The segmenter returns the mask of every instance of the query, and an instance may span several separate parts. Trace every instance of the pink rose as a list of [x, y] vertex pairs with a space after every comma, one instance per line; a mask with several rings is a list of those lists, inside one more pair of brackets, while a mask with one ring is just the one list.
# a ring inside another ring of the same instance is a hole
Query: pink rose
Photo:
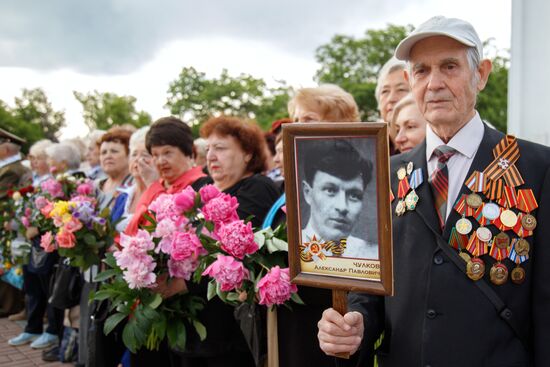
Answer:
[[30, 222], [28, 217], [24, 216], [21, 219], [21, 223], [22, 223], [24, 227], [28, 228], [30, 226]]
[[215, 279], [215, 281], [219, 284], [222, 291], [230, 291], [241, 287], [243, 280], [249, 279], [249, 271], [244, 267], [243, 263], [236, 260], [231, 256], [226, 256], [219, 254], [216, 261], [206, 268], [202, 275], [207, 275]]
[[79, 230], [83, 227], [82, 223], [78, 220], [74, 218], [71, 219], [71, 220], [64, 224], [63, 228], [66, 231], [73, 233]]
[[245, 224], [242, 220], [238, 220], [222, 225], [216, 232], [217, 235], [221, 244], [222, 249], [233, 256], [242, 259], [246, 255], [254, 253], [258, 250], [258, 246], [255, 242], [251, 222]]
[[90, 196], [93, 192], [94, 188], [92, 183], [90, 182], [86, 182], [79, 185], [78, 186], [76, 190], [79, 195], [88, 196]]
[[289, 268], [282, 269], [278, 266], [274, 266], [257, 284], [258, 291], [260, 298], [259, 304], [270, 306], [276, 304], [280, 305], [289, 300], [292, 294], [297, 292], [297, 285], [290, 283]]
[[48, 231], [42, 235], [40, 241], [40, 245], [45, 251], [49, 253], [54, 251], [56, 249], [51, 231]]
[[176, 206], [180, 211], [184, 212], [188, 211], [194, 207], [195, 203], [196, 193], [190, 185], [180, 192], [174, 195], [174, 201]]
[[167, 263], [170, 276], [174, 278], [181, 278], [187, 280], [191, 279], [191, 276], [198, 266], [199, 262], [190, 258], [184, 260], [178, 261], [173, 259], [169, 259]]
[[171, 256], [173, 259], [179, 261], [189, 259], [197, 259], [201, 254], [205, 254], [206, 252], [196, 234], [192, 232], [178, 232], [173, 235], [171, 246], [172, 244]]
[[214, 185], [210, 184], [203, 187], [199, 190], [199, 192], [201, 199], [202, 203], [205, 204], [214, 198], [218, 197], [221, 193]]
[[62, 248], [73, 248], [75, 245], [76, 239], [73, 233], [66, 231], [61, 231], [56, 234], [55, 239], [58, 246]]
[[46, 217], [48, 217], [50, 213], [53, 209], [53, 203], [49, 202], [41, 209], [40, 210], [41, 214]]
[[37, 209], [41, 210], [43, 208], [48, 204], [49, 204], [49, 201], [45, 198], [46, 197], [40, 196], [36, 198], [34, 202]]
[[211, 221], [218, 225], [222, 223], [228, 223], [239, 219], [236, 211], [239, 205], [237, 199], [227, 194], [221, 194], [214, 198], [209, 201], [203, 206], [202, 211], [206, 220]]
[[30, 217], [32, 214], [32, 210], [29, 208], [25, 208], [24, 214], [26, 215], [24, 216]]

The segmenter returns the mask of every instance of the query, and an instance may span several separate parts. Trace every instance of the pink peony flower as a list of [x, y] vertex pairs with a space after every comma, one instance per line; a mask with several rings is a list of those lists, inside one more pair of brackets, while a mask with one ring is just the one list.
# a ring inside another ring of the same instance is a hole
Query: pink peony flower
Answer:
[[176, 224], [169, 218], [164, 218], [158, 222], [156, 227], [155, 230], [152, 235], [155, 237], [163, 237], [171, 235], [176, 231]]
[[166, 218], [171, 218], [175, 223], [180, 216], [179, 211], [175, 204], [174, 200], [173, 195], [164, 193], [158, 196], [149, 206], [148, 209], [154, 212], [156, 217], [157, 222], [158, 222]]
[[62, 248], [72, 248], [74, 247], [76, 243], [76, 239], [73, 233], [66, 231], [61, 231], [56, 234], [55, 239], [58, 246]]
[[218, 284], [219, 284], [222, 291], [230, 291], [241, 287], [243, 280], [249, 279], [249, 271], [244, 267], [243, 263], [238, 261], [233, 257], [219, 254], [216, 261], [206, 268], [202, 275], [207, 275], [215, 279]]
[[221, 248], [233, 256], [242, 259], [246, 255], [254, 253], [258, 250], [258, 246], [255, 242], [251, 223], [250, 222], [246, 224], [241, 220], [237, 220], [221, 226], [216, 232], [217, 235], [221, 244]]
[[64, 196], [61, 183], [60, 183], [56, 180], [52, 178], [50, 178], [40, 184], [41, 189], [46, 192], [51, 196], [55, 198], [59, 198]]
[[257, 284], [258, 291], [260, 298], [259, 304], [270, 306], [276, 304], [280, 305], [289, 300], [292, 294], [297, 292], [297, 285], [290, 283], [289, 268], [282, 269], [278, 266], [274, 266]]
[[140, 228], [135, 236], [129, 236], [121, 232], [120, 243], [124, 250], [137, 254], [145, 253], [154, 249], [155, 245], [150, 235], [147, 231]]
[[167, 263], [170, 276], [176, 278], [181, 278], [187, 280], [191, 279], [191, 276], [196, 269], [199, 263], [198, 261], [190, 258], [184, 260], [178, 261], [174, 259], [169, 259]]
[[147, 255], [135, 260], [123, 273], [123, 277], [128, 284], [129, 289], [144, 288], [150, 288], [156, 286], [156, 275], [154, 271], [156, 264], [151, 256]]
[[73, 233], [79, 230], [83, 227], [82, 223], [78, 220], [74, 218], [71, 219], [71, 220], [64, 224], [63, 228], [66, 231]]
[[93, 193], [94, 189], [92, 182], [86, 182], [79, 185], [78, 186], [76, 190], [76, 192], [80, 195], [86, 196], [90, 196]]
[[199, 190], [199, 192], [201, 199], [202, 203], [205, 204], [207, 203], [214, 198], [218, 197], [221, 193], [214, 185], [210, 184], [203, 187]]
[[202, 209], [202, 212], [206, 220], [214, 222], [217, 225], [224, 223], [228, 223], [239, 219], [236, 211], [238, 207], [238, 202], [236, 198], [230, 195], [221, 193], [218, 197], [213, 198], [204, 205]]
[[193, 208], [195, 203], [196, 193], [190, 185], [180, 192], [174, 195], [174, 201], [176, 206], [180, 211], [185, 212]]
[[42, 235], [40, 241], [40, 245], [45, 251], [49, 253], [53, 252], [56, 248], [53, 240], [53, 236], [50, 230]]
[[190, 231], [186, 232], [179, 232], [175, 233], [172, 239], [171, 248], [171, 257], [175, 260], [179, 261], [188, 259], [192, 259], [196, 260], [201, 254], [205, 254], [206, 252], [196, 234]]

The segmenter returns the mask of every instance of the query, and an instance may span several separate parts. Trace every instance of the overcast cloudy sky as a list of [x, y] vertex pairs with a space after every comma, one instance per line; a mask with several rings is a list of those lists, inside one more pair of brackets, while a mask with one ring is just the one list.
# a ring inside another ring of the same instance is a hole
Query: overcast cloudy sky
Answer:
[[88, 92], [94, 90], [134, 95], [138, 99], [137, 106], [157, 118], [168, 113], [163, 107], [169, 82], [176, 78], [182, 67], [192, 66], [212, 77], [216, 76], [226, 67], [233, 76], [243, 72], [264, 78], [268, 83], [283, 79], [295, 86], [314, 85], [312, 78], [317, 68], [313, 53], [319, 45], [327, 43], [335, 33], [361, 36], [366, 29], [384, 28], [388, 23], [418, 25], [433, 15], [442, 15], [466, 19], [474, 25], [482, 39], [494, 38], [498, 48], [509, 48], [511, 32], [511, 0], [465, 0], [450, 2], [431, 0], [348, 0], [337, 2], [333, 0], [285, 0], [271, 1], [245, 0], [205, 0], [201, 1], [181, 0], [108, 0], [82, 1], [60, 0], [1, 0], [0, 5], [0, 98], [12, 106], [14, 97], [20, 95], [22, 88], [43, 87], [56, 109], [65, 110], [68, 126], [62, 136], [67, 137], [85, 134], [80, 105], [72, 95], [72, 91]]

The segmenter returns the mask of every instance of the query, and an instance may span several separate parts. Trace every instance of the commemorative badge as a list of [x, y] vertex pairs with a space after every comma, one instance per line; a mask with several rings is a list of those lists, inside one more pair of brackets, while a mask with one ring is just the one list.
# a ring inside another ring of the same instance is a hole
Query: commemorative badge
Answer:
[[467, 275], [471, 280], [476, 281], [480, 279], [484, 276], [485, 270], [485, 265], [483, 261], [481, 259], [477, 258], [473, 258], [467, 262], [466, 269]]
[[490, 279], [493, 284], [498, 285], [500, 285], [505, 284], [508, 278], [508, 270], [506, 266], [504, 264], [500, 263], [496, 263], [491, 267], [490, 272]]

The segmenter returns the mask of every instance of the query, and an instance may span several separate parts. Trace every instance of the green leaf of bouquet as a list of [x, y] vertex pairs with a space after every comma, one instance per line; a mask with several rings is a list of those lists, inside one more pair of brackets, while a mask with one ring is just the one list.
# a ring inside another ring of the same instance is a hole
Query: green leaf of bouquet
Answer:
[[180, 350], [184, 350], [186, 343], [186, 332], [185, 325], [181, 322], [172, 322], [167, 324], [166, 334], [168, 337], [168, 341], [171, 347], [174, 347]]
[[228, 293], [227, 294], [227, 299], [228, 301], [232, 301], [234, 302], [239, 301], [239, 294], [235, 292], [230, 292]]
[[217, 286], [214, 280], [212, 280], [208, 283], [207, 294], [207, 300], [210, 300], [216, 296], [217, 289], [216, 291]]
[[103, 271], [95, 276], [94, 278], [94, 282], [101, 282], [114, 276], [118, 274], [118, 271], [115, 269], [110, 269]]
[[105, 335], [108, 335], [120, 322], [126, 318], [126, 315], [121, 313], [116, 313], [106, 318], [103, 330]]
[[94, 293], [94, 300], [105, 300], [111, 297], [112, 296], [112, 292], [109, 290], [100, 290]]
[[156, 293], [155, 294], [155, 295], [148, 305], [151, 309], [155, 309], [159, 307], [163, 300], [160, 294]]
[[298, 294], [299, 293], [293, 293], [291, 296], [291, 300], [298, 304], [303, 305], [305, 305], [304, 301], [301, 298]]
[[288, 243], [285, 241], [275, 237], [273, 237], [268, 243], [268, 251], [271, 253], [278, 251], [283, 251], [288, 252]]
[[105, 257], [103, 260], [103, 262], [112, 268], [118, 268], [115, 257], [114, 257], [113, 253], [106, 253]]
[[197, 320], [193, 320], [193, 322], [192, 322], [195, 329], [195, 330], [199, 336], [201, 341], [205, 340], [207, 335], [207, 332], [205, 327], [201, 322]]
[[88, 245], [92, 246], [96, 244], [96, 239], [94, 235], [90, 233], [88, 233], [84, 235], [84, 242]]

